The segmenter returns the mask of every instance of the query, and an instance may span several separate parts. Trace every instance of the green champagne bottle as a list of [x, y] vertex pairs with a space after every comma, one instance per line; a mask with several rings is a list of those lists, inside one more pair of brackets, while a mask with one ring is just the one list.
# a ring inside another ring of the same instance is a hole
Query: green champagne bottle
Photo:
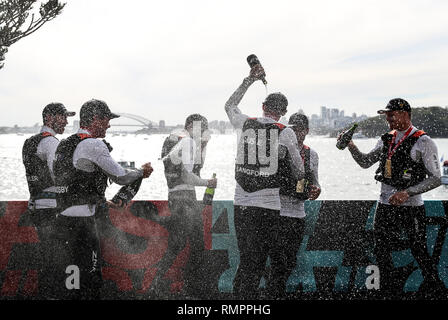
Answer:
[[337, 141], [336, 146], [338, 149], [342, 150], [346, 148], [348, 144], [352, 139], [354, 133], [359, 124], [355, 123], [354, 123], [352, 127], [341, 135]]
[[[215, 191], [215, 188], [207, 187], [204, 193], [203, 200], [203, 204], [206, 205], [211, 205], [212, 203]], [[216, 178], [216, 173], [213, 173], [213, 179]]]

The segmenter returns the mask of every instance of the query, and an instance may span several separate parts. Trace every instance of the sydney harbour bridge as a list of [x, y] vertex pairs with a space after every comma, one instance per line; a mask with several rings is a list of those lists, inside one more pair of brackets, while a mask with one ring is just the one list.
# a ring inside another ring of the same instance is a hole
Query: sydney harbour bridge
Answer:
[[157, 127], [160, 125], [159, 124], [155, 122], [138, 115], [131, 114], [127, 113], [116, 113], [122, 118], [130, 119], [135, 121], [138, 123], [124, 124], [112, 124], [112, 126], [130, 126], [128, 127], [136, 126], [146, 128], [152, 128]]
[[[111, 128], [107, 131], [112, 132], [117, 131], [121, 132], [144, 133], [167, 133], [176, 127], [170, 126], [165, 126], [165, 121], [161, 119], [158, 123], [141, 116], [133, 114], [127, 113], [116, 113], [116, 114], [120, 115], [120, 118], [114, 119], [110, 122]], [[77, 131], [79, 127], [79, 121], [75, 121], [73, 127], [73, 132]]]
[[[167, 126], [164, 119], [157, 122], [148, 119], [139, 115], [132, 114], [128, 113], [120, 113], [116, 112], [116, 114], [120, 115], [120, 118], [114, 119], [110, 122], [111, 127], [108, 132], [132, 133], [141, 134], [164, 133], [169, 133], [176, 129], [183, 128], [183, 124], [179, 124], [174, 126]], [[218, 125], [214, 125], [213, 122], [218, 122], [218, 121], [214, 121], [209, 124], [209, 129], [214, 132], [225, 133], [226, 129], [226, 125], [225, 121], [219, 121]], [[72, 127], [72, 132], [76, 132], [79, 128], [79, 120], [75, 120]]]
[[[146, 134], [155, 133], [167, 133], [171, 131], [174, 127], [165, 127], [165, 120], [160, 120], [158, 123], [154, 121], [148, 119], [139, 115], [132, 114], [128, 113], [117, 113], [121, 117], [111, 122], [111, 131], [124, 131], [136, 133], [148, 133]], [[118, 127], [122, 127], [119, 130]]]

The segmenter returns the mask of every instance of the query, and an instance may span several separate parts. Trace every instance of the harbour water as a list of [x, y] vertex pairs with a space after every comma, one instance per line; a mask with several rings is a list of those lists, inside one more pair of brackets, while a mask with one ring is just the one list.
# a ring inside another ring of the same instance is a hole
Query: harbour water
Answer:
[[[316, 151], [319, 156], [319, 178], [322, 189], [320, 200], [378, 200], [380, 185], [373, 179], [377, 164], [367, 169], [360, 168], [353, 160], [348, 150], [340, 151], [335, 147], [336, 139], [320, 136], [308, 136], [304, 142]], [[113, 145], [112, 157], [118, 161], [135, 161], [136, 168], [147, 161], [152, 163], [154, 171], [150, 178], [144, 180], [135, 200], [167, 200], [167, 189], [166, 182], [163, 172], [163, 162], [159, 160], [161, 148], [166, 134], [139, 135], [128, 134], [126, 135], [109, 135], [105, 138]], [[214, 171], [217, 175], [218, 185], [215, 194], [215, 200], [233, 200], [235, 184], [234, 175], [234, 164], [236, 152], [237, 136], [233, 134], [213, 134], [207, 148], [207, 157], [201, 174], [203, 178], [211, 177]], [[27, 200], [29, 195], [26, 184], [25, 173], [21, 158], [22, 145], [28, 135], [4, 134], [0, 137], [0, 201], [13, 200]], [[448, 186], [441, 186], [423, 195], [425, 200], [448, 200]], [[356, 139], [355, 142], [362, 152], [367, 152], [375, 146], [377, 139]], [[438, 147], [439, 157], [448, 157], [448, 139], [434, 139]], [[117, 192], [120, 186], [113, 184], [108, 189], [106, 194], [109, 199]], [[201, 200], [205, 187], [197, 187], [197, 197]], [[60, 138], [68, 136], [64, 134]]]

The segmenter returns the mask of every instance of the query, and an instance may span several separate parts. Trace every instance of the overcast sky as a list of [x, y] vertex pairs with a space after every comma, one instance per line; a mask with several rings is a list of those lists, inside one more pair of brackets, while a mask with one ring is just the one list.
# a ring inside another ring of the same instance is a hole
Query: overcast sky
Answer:
[[[266, 70], [269, 92], [281, 91], [289, 98], [288, 115], [302, 108], [307, 115], [320, 112], [320, 106], [343, 109], [346, 114], [357, 113], [372, 116], [393, 97], [406, 98], [413, 106], [448, 105], [448, 0], [402, 1], [384, 0], [244, 1], [227, 1], [69, 0], [62, 14], [36, 32], [13, 45], [6, 56], [5, 66], [0, 72], [0, 126], [40, 124], [42, 107], [53, 100], [63, 102], [68, 108], [78, 112], [82, 103], [94, 97], [107, 101], [112, 111], [136, 114], [157, 122], [163, 118], [169, 124], [183, 123], [186, 116], [192, 113], [200, 113], [212, 120], [228, 120], [224, 111], [224, 103], [249, 72], [245, 57], [254, 52]], [[242, 111], [253, 116], [261, 115], [261, 104], [266, 94], [261, 81], [252, 85], [241, 104]]]

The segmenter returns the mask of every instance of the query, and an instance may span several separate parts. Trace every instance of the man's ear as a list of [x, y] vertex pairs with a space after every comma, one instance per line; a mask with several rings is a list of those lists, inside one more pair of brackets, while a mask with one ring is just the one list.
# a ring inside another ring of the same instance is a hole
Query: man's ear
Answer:
[[92, 120], [90, 124], [91, 124], [98, 120], [102, 119], [104, 118], [102, 118], [98, 115], [93, 115]]
[[43, 120], [43, 124], [45, 125], [47, 124], [51, 124], [53, 119], [53, 117], [54, 116], [47, 114]]

